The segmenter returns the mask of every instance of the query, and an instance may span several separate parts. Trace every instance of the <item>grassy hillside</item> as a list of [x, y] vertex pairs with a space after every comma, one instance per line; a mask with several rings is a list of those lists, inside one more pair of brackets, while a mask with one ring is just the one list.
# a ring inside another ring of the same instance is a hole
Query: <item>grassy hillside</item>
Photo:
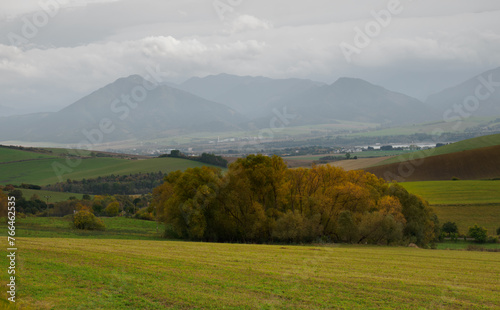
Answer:
[[441, 155], [427, 157], [418, 161], [387, 164], [388, 165], [370, 167], [363, 169], [380, 177], [391, 179], [395, 179], [401, 182], [406, 181], [450, 180], [454, 177], [469, 180], [500, 178], [500, 145], [493, 146], [467, 150]]
[[95, 178], [99, 176], [113, 175], [124, 175], [132, 173], [162, 172], [166, 173], [177, 170], [184, 170], [191, 167], [200, 167], [206, 164], [193, 161], [175, 158], [159, 158], [140, 160], [133, 160], [114, 158], [90, 158], [82, 159], [81, 163], [74, 167], [69, 167], [65, 158], [57, 158], [55, 159], [44, 159], [33, 161], [0, 164], [0, 184], [12, 184], [27, 183], [41, 185], [52, 184], [60, 181], [60, 180], [54, 169], [54, 164], [58, 167], [68, 167], [60, 177], [65, 181], [68, 179], [80, 180], [84, 178]]
[[468, 128], [475, 128], [484, 126], [498, 124], [494, 121], [499, 118], [496, 116], [491, 117], [472, 117], [465, 119], [463, 119], [459, 129], [455, 128], [456, 122], [437, 121], [417, 124], [412, 124], [405, 126], [395, 127], [353, 134], [353, 136], [365, 136], [378, 137], [383, 136], [406, 135], [410, 135], [418, 133], [432, 134], [437, 131], [452, 132], [463, 131]]
[[384, 161], [377, 164], [378, 165], [384, 165], [392, 163], [397, 163], [407, 161], [413, 159], [418, 159], [427, 157], [432, 156], [441, 155], [470, 150], [487, 147], [500, 145], [500, 133], [495, 135], [491, 135], [474, 138], [461, 141], [447, 145], [437, 148], [426, 150], [419, 151], [411, 153], [400, 155], [396, 157], [390, 158]]
[[475, 224], [485, 227], [490, 235], [494, 235], [497, 228], [500, 227], [500, 181], [429, 181], [425, 182], [411, 182], [399, 183], [410, 192], [421, 196], [428, 201], [434, 208], [441, 224], [449, 221], [456, 222], [461, 233], [467, 233], [469, 227]]
[[421, 196], [433, 205], [438, 204], [444, 205], [455, 204], [483, 204], [500, 203], [500, 181], [465, 180], [460, 181], [438, 181], [416, 182], [405, 182], [400, 184], [410, 192]]
[[[17, 241], [23, 247], [18, 254], [17, 295], [19, 307], [37, 309], [185, 309], [323, 309], [330, 308], [353, 309], [382, 308], [472, 308], [494, 309], [500, 304], [499, 259], [497, 253], [414, 249], [408, 248], [337, 246], [281, 246], [157, 241], [66, 239], [21, 238]], [[0, 282], [5, 287], [6, 277], [4, 272]], [[4, 299], [6, 295], [5, 290], [0, 295]]]
[[476, 224], [487, 229], [487, 235], [496, 235], [496, 229], [500, 227], [500, 203], [496, 204], [488, 205], [437, 205], [433, 207], [439, 219], [441, 224], [448, 222], [454, 222], [456, 223], [461, 234], [468, 234], [468, 229]]
[[55, 154], [41, 153], [25, 151], [15, 149], [11, 149], [0, 145], [0, 164], [8, 162], [20, 161], [40, 159], [55, 158], [56, 156]]

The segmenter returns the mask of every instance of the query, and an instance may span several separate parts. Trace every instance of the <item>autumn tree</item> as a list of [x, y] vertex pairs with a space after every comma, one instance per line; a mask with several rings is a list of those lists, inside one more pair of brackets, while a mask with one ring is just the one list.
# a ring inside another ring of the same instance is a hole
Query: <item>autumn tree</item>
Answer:
[[322, 238], [339, 242], [387, 244], [402, 242], [403, 239], [425, 245], [434, 239], [439, 228], [435, 214], [425, 201], [396, 184], [390, 185], [372, 174], [361, 171], [348, 171], [327, 165], [309, 168], [288, 169], [282, 159], [276, 156], [250, 155], [231, 164], [225, 175], [218, 169], [205, 167], [188, 169], [184, 172], [172, 172], [165, 177], [165, 182], [154, 190], [152, 205], [156, 209], [157, 219], [163, 222], [177, 236], [188, 239], [216, 241], [242, 241], [263, 242], [267, 241], [294, 242], [309, 242]]
[[3, 193], [2, 189], [0, 189], [0, 217], [7, 217], [8, 213], [8, 197], [7, 195]]
[[89, 207], [78, 203], [76, 207], [78, 211], [73, 215], [72, 226], [77, 229], [84, 230], [105, 230], [105, 226], [102, 220], [98, 218], [91, 212]]
[[109, 204], [105, 209], [106, 214], [111, 217], [114, 217], [118, 215], [120, 211], [120, 203], [116, 201], [110, 203]]

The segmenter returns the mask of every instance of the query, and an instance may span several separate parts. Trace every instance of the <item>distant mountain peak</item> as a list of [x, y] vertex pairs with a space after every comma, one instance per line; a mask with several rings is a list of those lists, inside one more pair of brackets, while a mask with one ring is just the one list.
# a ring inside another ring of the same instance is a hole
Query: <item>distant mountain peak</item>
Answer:
[[335, 81], [332, 85], [344, 87], [345, 86], [355, 86], [374, 87], [383, 88], [383, 87], [373, 84], [367, 81], [360, 78], [345, 77], [341, 77]]

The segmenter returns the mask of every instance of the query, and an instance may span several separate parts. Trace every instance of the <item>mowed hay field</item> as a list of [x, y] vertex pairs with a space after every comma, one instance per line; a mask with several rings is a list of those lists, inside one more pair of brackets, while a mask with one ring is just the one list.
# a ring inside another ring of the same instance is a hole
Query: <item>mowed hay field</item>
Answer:
[[[17, 304], [20, 309], [292, 309], [374, 309], [378, 308], [423, 309], [445, 308], [450, 309], [498, 309], [500, 302], [500, 257], [499, 253], [416, 249], [403, 247], [339, 246], [297, 246], [222, 244], [165, 241], [20, 238], [18, 242]], [[6, 277], [4, 272], [1, 285], [5, 288]], [[0, 295], [5, 298], [5, 289]]]
[[441, 224], [449, 221], [457, 224], [460, 232], [466, 234], [470, 226], [477, 224], [486, 228], [489, 235], [495, 235], [497, 227], [500, 227], [500, 181], [472, 180], [462, 180], [460, 181], [438, 181], [416, 182], [405, 182], [400, 184], [410, 192], [419, 195], [429, 202], [435, 210]]

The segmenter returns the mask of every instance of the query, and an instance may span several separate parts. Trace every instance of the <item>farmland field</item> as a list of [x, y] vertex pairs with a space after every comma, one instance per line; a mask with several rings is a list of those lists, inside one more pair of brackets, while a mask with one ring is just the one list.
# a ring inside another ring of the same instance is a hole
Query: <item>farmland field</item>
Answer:
[[[290, 246], [198, 243], [192, 242], [43, 238], [20, 238], [18, 242], [18, 304], [21, 308], [44, 309], [170, 309], [200, 308], [207, 309], [287, 309], [294, 308], [313, 309], [336, 308], [352, 309], [383, 308], [473, 308], [496, 309], [500, 303], [500, 257], [497, 253], [416, 249], [412, 248], [363, 246]], [[6, 282], [3, 274], [1, 283], [4, 287]]]
[[56, 164], [59, 170], [65, 172], [62, 176], [62, 180], [66, 181], [67, 179], [78, 180], [85, 178], [95, 178], [99, 176], [116, 175], [126, 175], [136, 173], [158, 172], [159, 171], [166, 173], [177, 170], [184, 170], [191, 167], [200, 167], [207, 164], [188, 160], [176, 158], [158, 158], [142, 160], [132, 160], [113, 158], [95, 158], [83, 159], [80, 164], [73, 167], [69, 166], [65, 158], [58, 158], [56, 159], [47, 159], [15, 163], [11, 163], [0, 165], [0, 184], [14, 184], [27, 183], [41, 185], [53, 184], [60, 181], [54, 169], [54, 164]]
[[496, 203], [500, 203], [500, 181], [472, 180], [463, 180], [459, 181], [434, 181], [412, 182], [404, 182], [399, 184], [406, 188], [410, 192], [421, 196], [432, 205], [439, 204], [443, 204], [447, 205], [454, 204], [475, 204]]
[[460, 233], [467, 233], [469, 227], [477, 224], [486, 228], [489, 235], [494, 235], [497, 228], [500, 227], [500, 181], [464, 181], [437, 181], [415, 182], [405, 182], [400, 184], [410, 192], [421, 196], [431, 204], [435, 210], [441, 223], [450, 221], [457, 223]]
[[376, 158], [359, 158], [355, 160], [345, 160], [329, 163], [330, 165], [340, 167], [347, 171], [352, 170], [357, 170], [365, 168], [365, 167], [373, 165], [379, 162], [384, 160], [386, 157], [380, 157]]
[[[18, 219], [16, 227], [17, 237], [58, 238], [70, 238], [109, 239], [123, 239], [146, 240], [156, 240], [160, 238], [164, 230], [164, 225], [155, 222], [121, 217], [101, 217], [106, 227], [106, 231], [89, 231], [75, 230], [70, 228], [70, 221], [69, 217], [62, 218], [54, 217], [26, 217], [28, 218]], [[0, 225], [2, 227], [6, 229], [6, 225]]]
[[384, 161], [379, 163], [379, 165], [383, 165], [393, 163], [403, 162], [408, 160], [424, 158], [429, 156], [433, 156], [449, 154], [459, 152], [493, 146], [500, 145], [500, 133], [495, 135], [488, 135], [461, 141], [440, 147], [426, 150], [419, 151], [401, 155], [396, 157], [390, 158]]
[[4, 147], [0, 147], [0, 164], [10, 162], [16, 161], [31, 160], [38, 159], [55, 158], [56, 156], [55, 155], [38, 153], [32, 152], [23, 151], [15, 149], [12, 149]]
[[455, 222], [457, 225], [460, 233], [465, 234], [468, 232], [468, 228], [477, 224], [487, 229], [489, 235], [496, 235], [496, 229], [500, 227], [500, 202], [499, 204], [487, 205], [437, 205], [433, 207], [439, 219], [441, 224], [448, 222]]

